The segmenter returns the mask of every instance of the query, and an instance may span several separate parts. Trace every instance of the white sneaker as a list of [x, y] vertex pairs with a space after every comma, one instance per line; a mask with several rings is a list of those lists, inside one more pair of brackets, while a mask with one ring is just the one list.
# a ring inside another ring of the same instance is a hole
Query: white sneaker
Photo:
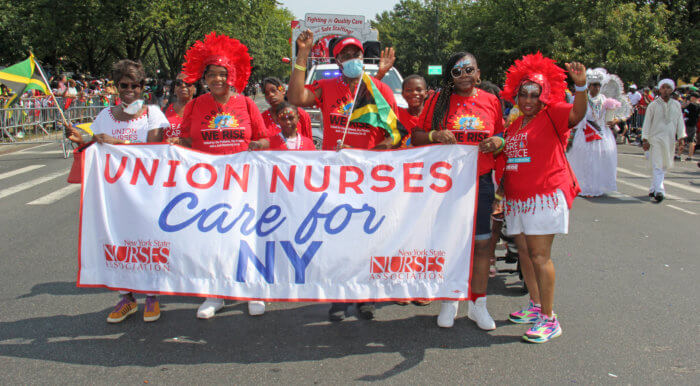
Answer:
[[443, 301], [441, 305], [441, 309], [437, 319], [437, 323], [439, 327], [445, 328], [449, 328], [453, 327], [455, 318], [457, 314], [459, 305], [458, 301]]
[[265, 302], [261, 301], [249, 301], [248, 303], [248, 307], [249, 315], [254, 316], [256, 316], [264, 314], [265, 310]]
[[199, 306], [197, 313], [197, 318], [202, 319], [208, 319], [213, 317], [217, 311], [221, 309], [224, 305], [224, 300], [219, 298], [206, 298], [204, 302]]
[[488, 311], [486, 305], [486, 297], [479, 297], [475, 302], [469, 301], [468, 304], [468, 318], [476, 322], [479, 328], [483, 330], [494, 330], [496, 327], [495, 323]]

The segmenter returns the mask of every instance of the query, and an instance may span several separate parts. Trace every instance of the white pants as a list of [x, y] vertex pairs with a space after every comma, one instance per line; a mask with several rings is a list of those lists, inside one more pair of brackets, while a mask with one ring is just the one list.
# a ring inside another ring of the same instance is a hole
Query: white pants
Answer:
[[650, 193], [660, 193], [665, 194], [664, 185], [663, 183], [665, 175], [665, 172], [663, 168], [653, 167], [652, 170], [652, 178], [651, 182]]

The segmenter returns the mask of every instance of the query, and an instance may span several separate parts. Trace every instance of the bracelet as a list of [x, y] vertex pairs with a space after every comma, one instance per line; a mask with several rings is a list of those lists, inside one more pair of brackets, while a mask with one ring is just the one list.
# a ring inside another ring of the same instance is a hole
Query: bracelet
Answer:
[[432, 139], [433, 134], [435, 131], [436, 130], [431, 130], [429, 133], [429, 142], [433, 143], [431, 142], [433, 142], [433, 137]]
[[498, 193], [494, 193], [494, 197], [497, 201], [501, 201], [503, 200], [503, 196], [499, 195]]
[[575, 85], [574, 89], [575, 89], [576, 92], [583, 92], [587, 90], [588, 88], [588, 84], [586, 81], [586, 84], [582, 86]]
[[306, 71], [307, 67], [300, 65], [296, 63], [294, 65], [295, 70], [296, 69], [302, 71]]
[[505, 139], [499, 136], [498, 138], [502, 141], [501, 145], [495, 150], [495, 152], [499, 152], [502, 151], [505, 146], [506, 142]]

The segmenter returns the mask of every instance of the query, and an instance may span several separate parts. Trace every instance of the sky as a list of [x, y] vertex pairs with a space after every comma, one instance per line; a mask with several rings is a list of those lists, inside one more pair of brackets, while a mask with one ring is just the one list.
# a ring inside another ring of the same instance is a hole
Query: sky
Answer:
[[340, 1], [336, 0], [279, 0], [277, 1], [290, 10], [295, 16], [295, 20], [303, 19], [306, 13], [322, 13], [337, 14], [360, 15], [365, 16], [366, 20], [373, 20], [376, 14], [386, 10], [391, 10], [398, 0], [344, 0]]

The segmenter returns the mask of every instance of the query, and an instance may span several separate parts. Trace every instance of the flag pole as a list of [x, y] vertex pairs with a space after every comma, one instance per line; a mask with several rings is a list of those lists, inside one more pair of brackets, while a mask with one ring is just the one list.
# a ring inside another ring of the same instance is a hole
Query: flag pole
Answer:
[[70, 125], [65, 116], [63, 111], [60, 106], [54, 94], [48, 81], [45, 76], [41, 67], [30, 50], [30, 56], [45, 83], [54, 102], [60, 114], [64, 124], [64, 128], [63, 133], [65, 137], [66, 130]]
[[356, 103], [357, 96], [359, 92], [359, 89], [363, 81], [364, 73], [364, 71], [363, 71], [357, 86], [355, 92], [351, 109], [347, 119], [343, 135], [342, 140], [338, 140], [337, 145], [338, 150], [342, 149], [346, 136], [349, 126], [352, 114], [354, 110]]

